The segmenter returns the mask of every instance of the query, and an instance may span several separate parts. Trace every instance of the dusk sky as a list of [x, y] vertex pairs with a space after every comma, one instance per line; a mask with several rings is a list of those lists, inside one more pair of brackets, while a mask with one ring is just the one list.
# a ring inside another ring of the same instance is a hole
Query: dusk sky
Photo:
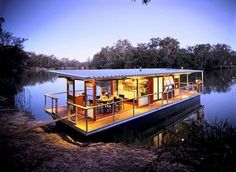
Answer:
[[134, 1], [128, 0], [0, 0], [0, 15], [6, 19], [3, 28], [17, 36], [29, 39], [25, 44], [25, 50], [50, 55], [52, 54], [60, 58], [66, 57], [71, 59], [75, 58], [80, 61], [85, 61], [88, 57], [92, 58], [95, 53], [99, 51], [102, 47], [111, 46], [119, 39], [128, 39], [134, 47], [139, 43], [148, 42], [150, 38], [157, 37], [163, 38], [169, 36], [178, 39], [182, 47], [203, 43], [209, 43], [213, 44], [220, 43], [226, 43], [236, 50], [236, 0], [199, 0], [195, 1], [187, 0], [152, 0], [148, 5], [144, 5], [138, 0]]

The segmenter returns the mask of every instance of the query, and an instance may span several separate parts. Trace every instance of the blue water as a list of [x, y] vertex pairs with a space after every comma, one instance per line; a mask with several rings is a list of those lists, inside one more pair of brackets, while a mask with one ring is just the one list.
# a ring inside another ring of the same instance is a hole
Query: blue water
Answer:
[[227, 120], [233, 124], [235, 127], [236, 125], [236, 83], [234, 83], [230, 88], [230, 90], [226, 92], [222, 93], [223, 92], [213, 92], [209, 94], [202, 94], [201, 97], [201, 102], [203, 106], [204, 104], [204, 109], [205, 117], [209, 122], [213, 122], [215, 120]]
[[[38, 83], [34, 85], [24, 87], [23, 91], [22, 91], [15, 96], [17, 97], [16, 99], [18, 107], [19, 107], [29, 112], [31, 112], [35, 119], [40, 120], [47, 120], [52, 118], [44, 111], [44, 95], [47, 93], [51, 93], [62, 92], [66, 91], [66, 80], [62, 78], [58, 78], [54, 80], [56, 81], [49, 81], [42, 83]], [[63, 99], [59, 99], [60, 100], [59, 105], [62, 104], [63, 104], [63, 100], [65, 101], [64, 97]], [[24, 97], [25, 100], [22, 104], [22, 99], [19, 98]]]

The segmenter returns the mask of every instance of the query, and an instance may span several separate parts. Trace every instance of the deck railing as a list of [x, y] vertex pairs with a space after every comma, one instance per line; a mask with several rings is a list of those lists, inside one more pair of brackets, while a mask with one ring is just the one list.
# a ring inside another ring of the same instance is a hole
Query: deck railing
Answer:
[[[201, 91], [200, 86], [195, 84], [187, 84], [179, 89], [179, 95], [175, 97], [172, 89], [166, 92], [159, 92], [138, 97], [130, 99], [125, 99], [118, 101], [104, 104], [95, 106], [86, 107], [71, 103], [67, 102], [68, 106], [68, 119], [72, 122], [79, 128], [86, 132], [88, 132], [102, 128], [112, 124], [114, 124], [124, 120], [133, 118], [144, 113], [178, 101], [197, 94]], [[99, 109], [103, 108], [107, 108], [108, 106], [111, 110], [107, 117], [103, 118], [103, 120], [96, 119], [96, 126], [94, 125], [95, 121], [94, 119], [94, 114], [96, 115]], [[143, 98], [147, 98], [148, 102], [147, 104], [141, 107], [138, 106], [138, 100]], [[151, 97], [153, 98], [155, 96], [161, 95], [161, 99], [156, 102], [151, 102]], [[120, 105], [120, 109], [118, 112], [115, 108], [118, 103]]]
[[[44, 106], [44, 110], [50, 113], [56, 114], [57, 112], [58, 114], [58, 108], [62, 106], [66, 106], [66, 98], [67, 92], [56, 92], [58, 93], [53, 93], [45, 94], [44, 97], [45, 95]], [[82, 94], [83, 91], [84, 93], [84, 90], [77, 90], [76, 89], [75, 94]], [[64, 96], [63, 98], [61, 97]], [[60, 99], [60, 103], [59, 101]]]
[[[56, 114], [58, 111], [58, 98], [53, 95], [49, 94], [45, 94], [45, 99], [44, 108], [45, 110], [49, 110], [50, 113]], [[47, 102], [48, 100], [49, 98], [51, 105], [50, 103], [49, 108]]]
[[[68, 102], [66, 102], [67, 113], [66, 113], [68, 121], [70, 121], [84, 132], [88, 132], [102, 128], [112, 124], [114, 124], [124, 120], [134, 118], [144, 113], [178, 101], [197, 94], [202, 91], [201, 85], [190, 83], [181, 83], [181, 87], [177, 89], [173, 89], [165, 92], [159, 92], [145, 95], [129, 99], [123, 99], [119, 101], [102, 104], [95, 106], [87, 106], [87, 107]], [[45, 109], [47, 108], [46, 103], [48, 98], [52, 99], [51, 100], [51, 107], [48, 108], [51, 109], [50, 113], [56, 114], [58, 111], [58, 97], [55, 95], [64, 94], [67, 92], [60, 92], [62, 93], [45, 94]], [[106, 116], [102, 118], [104, 120], [99, 120], [99, 113], [103, 109], [109, 109], [109, 113], [101, 115]], [[137, 103], [142, 100], [148, 101], [147, 103], [140, 107]], [[154, 97], [158, 97], [160, 100], [152, 102]], [[175, 90], [178, 91], [178, 96], [174, 92]], [[94, 125], [95, 121], [93, 118], [97, 117], [96, 118], [96, 125]]]

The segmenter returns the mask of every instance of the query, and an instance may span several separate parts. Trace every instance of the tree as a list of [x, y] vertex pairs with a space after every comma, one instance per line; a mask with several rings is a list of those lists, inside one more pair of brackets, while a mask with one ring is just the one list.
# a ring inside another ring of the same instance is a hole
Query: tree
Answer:
[[[152, 0], [141, 0], [142, 3], [146, 5]], [[137, 0], [133, 0], [135, 1]]]
[[130, 65], [129, 63], [131, 59], [128, 58], [133, 56], [132, 52], [133, 48], [132, 44], [126, 39], [124, 40], [118, 40], [115, 46], [116, 47], [112, 47], [112, 54], [111, 52], [112, 58], [112, 64], [111, 68], [124, 68], [129, 66]]
[[151, 38], [149, 43], [148, 44], [149, 49], [156, 49], [156, 50], [160, 48], [160, 46], [161, 38], [157, 37], [159, 38]]
[[26, 39], [13, 36], [13, 34], [2, 29], [2, 24], [4, 21], [4, 20], [1, 16], [0, 19], [0, 24], [1, 28], [0, 37], [0, 75], [2, 76], [7, 75], [18, 72], [22, 71], [22, 70], [26, 64], [26, 59], [28, 58], [28, 54], [23, 50], [23, 44], [26, 40]]
[[210, 60], [211, 60], [212, 56], [212, 46], [209, 44], [197, 44], [197, 45], [190, 47], [188, 47], [188, 52], [192, 54], [193, 62], [194, 66], [193, 67], [197, 69], [203, 69], [208, 65]]
[[191, 55], [188, 51], [187, 49], [183, 48], [179, 49], [179, 50], [177, 54], [177, 58], [175, 60], [173, 67], [178, 68], [182, 68], [180, 67], [187, 68], [193, 68], [194, 65], [193, 64], [192, 56]]
[[169, 37], [165, 37], [167, 38], [161, 39], [159, 44], [160, 48], [159, 50], [162, 57], [163, 57], [163, 61], [162, 59], [163, 66], [168, 67], [172, 67], [173, 63], [174, 65], [175, 58], [177, 58], [177, 54], [179, 50], [179, 44], [180, 44], [176, 39]]
[[136, 68], [142, 67], [145, 68], [151, 68], [159, 66], [159, 57], [155, 50], [151, 50], [147, 48], [148, 47], [143, 45], [143, 44], [138, 44], [137, 48], [134, 48], [133, 53], [133, 60], [131, 64], [131, 67]]
[[93, 68], [123, 68], [127, 67], [128, 64], [129, 66], [129, 57], [132, 57], [132, 51], [133, 47], [132, 46], [128, 40], [118, 40], [115, 46], [110, 47], [108, 46], [104, 48], [101, 49], [101, 51], [94, 55], [93, 60], [92, 58], [91, 65], [89, 65]]
[[233, 51], [232, 51], [230, 46], [225, 44], [217, 44], [213, 46], [213, 58], [214, 56], [213, 63], [214, 63], [216, 67], [224, 67], [222, 66], [226, 65], [232, 61], [233, 53]]
[[179, 41], [173, 38], [169, 37], [162, 39], [158, 37], [156, 38], [151, 38], [148, 43], [138, 43], [136, 47], [133, 47], [128, 40], [118, 40], [115, 46], [102, 48], [101, 51], [94, 55], [89, 66], [93, 68], [135, 68], [144, 67], [148, 68], [157, 67], [165, 68], [163, 67], [174, 68], [181, 68], [179, 67], [198, 69], [210, 69], [235, 64], [236, 64], [236, 58], [235, 52], [231, 50], [230, 46], [223, 44], [209, 45], [211, 44], [199, 44], [185, 48], [180, 48], [180, 44]]
[[5, 21], [3, 17], [0, 17], [0, 32], [2, 32], [2, 25]]

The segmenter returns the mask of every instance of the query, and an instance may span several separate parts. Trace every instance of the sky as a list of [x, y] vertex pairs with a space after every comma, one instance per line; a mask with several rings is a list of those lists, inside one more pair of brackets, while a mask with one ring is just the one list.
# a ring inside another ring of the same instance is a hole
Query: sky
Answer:
[[63, 58], [76, 59], [80, 61], [85, 61], [89, 58], [92, 58], [94, 54], [100, 51], [102, 47], [113, 46], [120, 39], [128, 39], [134, 47], [139, 43], [144, 43], [155, 37], [163, 38], [169, 36], [177, 39], [182, 47], [203, 43], [208, 43], [212, 44], [221, 43], [226, 43], [236, 50], [236, 0], [152, 0], [148, 5], [143, 5], [140, 0], [45, 0], [0, 0], [0, 16], [5, 17], [4, 29], [19, 37], [27, 38], [24, 49], [27, 51], [49, 55], [54, 55], [59, 58]]

